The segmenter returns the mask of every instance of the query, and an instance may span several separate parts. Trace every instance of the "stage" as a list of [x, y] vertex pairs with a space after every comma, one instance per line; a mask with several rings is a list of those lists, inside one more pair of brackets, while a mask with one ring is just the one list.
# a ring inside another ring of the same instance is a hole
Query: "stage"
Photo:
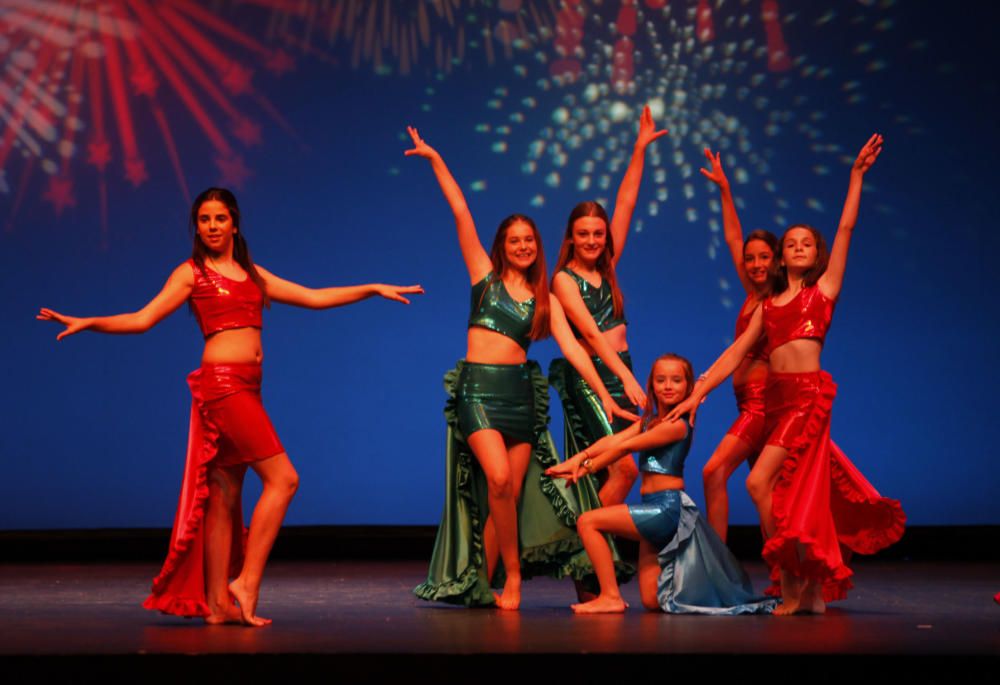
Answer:
[[[121, 676], [156, 680], [217, 674], [260, 676], [295, 673], [315, 675], [316, 668], [352, 683], [423, 673], [434, 682], [480, 679], [485, 669], [503, 669], [522, 662], [537, 676], [586, 681], [639, 668], [639, 672], [741, 674], [744, 680], [768, 680], [774, 657], [783, 655], [818, 672], [813, 680], [858, 679], [858, 667], [868, 674], [890, 672], [921, 681], [946, 672], [977, 680], [992, 678], [1000, 665], [1000, 608], [991, 598], [1000, 587], [1000, 563], [862, 561], [856, 564], [856, 588], [847, 601], [833, 604], [825, 616], [792, 618], [671, 616], [641, 610], [635, 582], [622, 587], [632, 607], [626, 614], [577, 617], [567, 607], [574, 600], [571, 582], [535, 578], [525, 585], [521, 612], [509, 613], [491, 609], [471, 610], [419, 601], [409, 591], [424, 578], [425, 562], [407, 561], [277, 561], [269, 567], [259, 612], [275, 621], [265, 629], [217, 626], [147, 612], [141, 608], [157, 563], [3, 564], [0, 568], [1, 669], [37, 678], [67, 677], [75, 682]], [[764, 565], [747, 563], [756, 588], [764, 585]]]

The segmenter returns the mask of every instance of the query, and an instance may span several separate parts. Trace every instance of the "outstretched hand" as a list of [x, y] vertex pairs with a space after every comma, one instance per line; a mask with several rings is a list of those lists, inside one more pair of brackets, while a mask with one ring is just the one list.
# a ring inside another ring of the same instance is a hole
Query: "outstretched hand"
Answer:
[[384, 298], [400, 302], [404, 304], [410, 304], [410, 300], [402, 295], [406, 294], [423, 294], [424, 290], [422, 286], [418, 285], [406, 286], [398, 286], [392, 285], [378, 284], [374, 287], [378, 295]]
[[407, 130], [415, 147], [404, 152], [404, 155], [409, 156], [414, 155], [430, 159], [437, 155], [437, 152], [422, 139], [415, 127], [408, 126]]
[[582, 466], [582, 457], [578, 454], [572, 458], [549, 468], [545, 471], [545, 475], [555, 478], [562, 478], [567, 480], [574, 484], [587, 472]]
[[46, 308], [42, 308], [36, 316], [36, 320], [47, 321], [51, 321], [66, 326], [66, 329], [61, 332], [57, 335], [57, 340], [61, 340], [66, 337], [77, 333], [87, 329], [90, 325], [90, 320], [88, 319], [67, 316]]
[[881, 134], [875, 133], [871, 137], [862, 148], [852, 167], [852, 172], [863, 174], [867, 172], [872, 166], [881, 152], [884, 140]]
[[710, 149], [705, 148], [704, 153], [712, 170], [710, 171], [704, 168], [699, 169], [703, 176], [715, 183], [721, 188], [725, 188], [729, 184], [721, 163], [721, 153], [717, 152], [713, 155]]
[[650, 108], [647, 104], [643, 109], [640, 119], [638, 135], [636, 141], [636, 145], [644, 148], [657, 139], [670, 133], [666, 129], [658, 131], [655, 129], [655, 125]]
[[687, 398], [675, 406], [666, 416], [666, 420], [672, 422], [676, 421], [686, 414], [689, 415], [689, 424], [694, 427], [696, 414], [699, 407], [703, 400], [695, 400], [693, 396], [688, 396]]

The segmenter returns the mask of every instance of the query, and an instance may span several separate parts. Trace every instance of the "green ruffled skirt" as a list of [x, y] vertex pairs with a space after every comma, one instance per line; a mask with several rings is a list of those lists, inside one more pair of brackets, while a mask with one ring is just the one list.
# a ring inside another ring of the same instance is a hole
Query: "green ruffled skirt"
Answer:
[[[419, 598], [469, 606], [492, 606], [495, 602], [486, 569], [483, 541], [483, 528], [489, 511], [486, 478], [467, 443], [459, 425], [460, 404], [456, 397], [464, 362], [460, 361], [443, 379], [448, 396], [444, 411], [447, 424], [446, 475], [445, 504], [426, 581], [413, 591]], [[536, 575], [582, 579], [594, 573], [576, 532], [576, 523], [579, 513], [601, 506], [592, 479], [585, 478], [575, 485], [545, 476], [543, 471], [560, 461], [548, 429], [548, 385], [536, 361], [527, 364], [532, 397], [525, 397], [525, 405], [533, 404], [533, 449], [518, 508], [518, 522], [522, 577], [526, 579]], [[494, 576], [494, 587], [503, 578], [501, 568]], [[623, 564], [623, 577], [627, 577], [628, 567]]]

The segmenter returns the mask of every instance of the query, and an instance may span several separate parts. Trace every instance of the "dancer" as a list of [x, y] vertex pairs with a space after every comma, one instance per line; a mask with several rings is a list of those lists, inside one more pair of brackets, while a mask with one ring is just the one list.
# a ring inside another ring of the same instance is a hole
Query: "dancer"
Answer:
[[807, 225], [790, 226], [780, 242], [785, 279], [777, 283], [773, 294], [753, 315], [746, 331], [712, 366], [690, 397], [670, 412], [673, 421], [694, 412], [707, 393], [733, 372], [762, 334], [766, 334], [770, 368], [766, 392], [766, 444], [748, 478], [747, 487], [758, 511], [767, 540], [762, 554], [780, 583], [783, 604], [775, 614], [824, 613], [826, 602], [844, 598], [852, 585], [841, 547], [860, 553], [873, 553], [899, 540], [906, 520], [898, 501], [881, 497], [829, 439], [830, 410], [837, 389], [829, 374], [820, 369], [820, 355], [844, 275], [849, 245], [857, 218], [863, 179], [882, 150], [883, 138], [875, 133], [863, 147], [852, 166], [848, 192], [833, 247], [829, 254], [820, 233]]
[[[618, 192], [613, 216], [610, 222], [603, 205], [593, 201], [580, 203], [571, 211], [552, 280], [552, 290], [565, 310], [575, 336], [589, 355], [603, 382], [616, 402], [631, 409], [645, 405], [646, 398], [631, 372], [632, 364], [628, 348], [623, 298], [617, 281], [616, 268], [623, 250], [641, 182], [646, 149], [650, 143], [667, 134], [666, 130], [656, 131], [650, 108], [643, 108], [631, 160]], [[620, 419], [610, 424], [593, 390], [564, 359], [555, 359], [549, 367], [549, 382], [557, 389], [563, 405], [566, 454], [576, 454], [604, 436], [626, 429], [630, 423]], [[601, 482], [599, 497], [604, 505], [622, 503], [638, 475], [634, 461], [622, 459], [596, 474]]]
[[618, 434], [606, 436], [565, 462], [547, 470], [546, 474], [575, 481], [635, 452], [639, 453], [640, 469], [643, 473], [641, 505], [617, 504], [589, 511], [580, 516], [577, 528], [600, 581], [600, 594], [593, 600], [572, 605], [575, 613], [621, 613], [627, 608], [616, 581], [611, 552], [604, 535], [608, 533], [639, 541], [639, 591], [644, 608], [672, 613], [737, 614], [771, 612], [776, 601], [753, 596], [751, 584], [742, 567], [712, 529], [703, 522], [695, 505], [683, 491], [683, 466], [692, 441], [692, 429], [685, 417], [675, 422], [664, 420], [670, 411], [691, 393], [694, 383], [690, 361], [675, 354], [665, 354], [654, 362], [647, 383], [649, 405], [642, 419]]
[[[201, 616], [208, 624], [233, 623], [262, 626], [271, 622], [255, 614], [265, 564], [298, 483], [298, 476], [264, 410], [260, 396], [262, 349], [261, 345], [262, 309], [272, 301], [315, 309], [343, 306], [377, 295], [409, 305], [406, 295], [424, 292], [420, 286], [367, 285], [313, 289], [279, 278], [252, 261], [241, 226], [241, 215], [235, 196], [227, 189], [211, 188], [198, 195], [189, 215], [194, 232], [192, 257], [174, 270], [160, 293], [139, 311], [115, 316], [78, 318], [41, 308], [37, 318], [65, 325], [57, 340], [85, 330], [116, 334], [144, 333], [188, 301], [206, 338], [201, 367], [187, 377], [193, 396], [188, 453], [179, 504], [174, 523], [168, 556], [143, 607], [185, 617]], [[240, 494], [248, 466], [260, 477], [264, 488], [253, 512], [245, 549]]]
[[[727, 539], [729, 505], [727, 487], [728, 479], [740, 464], [748, 460], [751, 468], [764, 445], [764, 398], [768, 369], [767, 356], [765, 352], [766, 338], [762, 336], [752, 347], [733, 374], [733, 384], [739, 415], [704, 467], [702, 472], [706, 506], [706, 518], [723, 542]], [[770, 294], [777, 276], [778, 238], [768, 230], [755, 230], [744, 238], [730, 186], [722, 166], [720, 154], [704, 149], [712, 171], [701, 169], [701, 173], [719, 187], [722, 209], [724, 238], [729, 248], [737, 275], [747, 295], [739, 311], [735, 329], [735, 338], [739, 338], [746, 329], [754, 312]]]
[[[447, 499], [427, 582], [414, 589], [419, 598], [471, 605], [493, 605], [512, 610], [519, 608], [522, 573], [582, 574], [584, 569], [567, 567], [581, 548], [573, 527], [579, 506], [573, 493], [541, 476], [544, 468], [559, 461], [547, 432], [548, 388], [536, 362], [527, 362], [528, 345], [552, 333], [567, 357], [596, 390], [608, 415], [625, 414], [612, 400], [584, 350], [575, 342], [558, 301], [549, 294], [541, 239], [531, 218], [515, 214], [500, 223], [489, 255], [483, 248], [464, 195], [439, 154], [408, 127], [414, 146], [404, 154], [428, 159], [455, 219], [459, 244], [473, 289], [465, 359], [444, 379], [451, 398], [446, 407], [449, 431]], [[506, 577], [501, 595], [494, 596], [489, 587], [500, 556]]]

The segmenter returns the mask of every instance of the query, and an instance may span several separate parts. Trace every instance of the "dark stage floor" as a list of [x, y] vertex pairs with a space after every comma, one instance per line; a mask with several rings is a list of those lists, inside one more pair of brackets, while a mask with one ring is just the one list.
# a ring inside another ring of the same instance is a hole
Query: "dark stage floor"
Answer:
[[[996, 667], [1000, 648], [1000, 608], [991, 598], [1000, 588], [999, 564], [875, 562], [857, 564], [856, 589], [848, 601], [837, 603], [823, 617], [712, 617], [670, 616], [633, 609], [624, 615], [576, 617], [566, 608], [574, 596], [571, 583], [537, 578], [526, 584], [522, 611], [468, 610], [418, 601], [409, 592], [426, 571], [422, 562], [277, 562], [269, 570], [260, 613], [275, 620], [269, 628], [215, 627], [147, 612], [139, 608], [156, 568], [154, 564], [0, 565], [0, 654], [5, 661], [33, 661], [32, 656], [297, 654], [302, 655], [500, 655], [514, 653], [557, 654], [728, 655], [880, 655], [979, 658]], [[640, 606], [635, 582], [623, 588], [633, 607]], [[757, 587], [763, 583], [763, 565], [748, 566]]]

